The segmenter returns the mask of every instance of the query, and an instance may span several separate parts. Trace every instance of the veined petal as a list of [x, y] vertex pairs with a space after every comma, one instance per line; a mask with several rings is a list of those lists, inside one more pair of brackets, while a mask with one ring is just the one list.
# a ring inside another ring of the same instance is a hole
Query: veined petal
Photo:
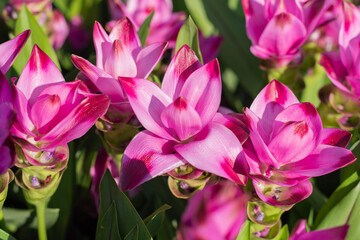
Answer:
[[33, 49], [29, 60], [22, 72], [18, 80], [16, 87], [23, 92], [26, 98], [30, 99], [31, 95], [37, 87], [38, 87], [54, 83], [65, 82], [65, 81], [60, 71], [57, 67], [47, 55], [36, 45], [35, 45]]
[[201, 67], [201, 64], [196, 55], [191, 49], [188, 45], [183, 45], [178, 51], [170, 63], [164, 76], [161, 88], [163, 92], [167, 94], [173, 100], [179, 97], [180, 92], [185, 82], [191, 73], [192, 73], [197, 69]]
[[174, 147], [174, 142], [161, 138], [153, 134], [149, 131], [146, 130], [139, 133], [134, 137], [125, 150], [122, 162], [120, 177], [120, 187], [123, 191], [135, 188], [137, 186], [155, 177], [166, 173], [186, 163], [180, 155], [174, 152], [173, 145]]
[[222, 124], [233, 132], [240, 142], [242, 144], [248, 139], [249, 135], [249, 131], [248, 129], [240, 117], [238, 117], [242, 114], [234, 114], [236, 113], [230, 114], [223, 114], [219, 112], [217, 113], [216, 113], [212, 121]]
[[242, 4], [244, 11], [246, 19], [246, 31], [249, 38], [252, 42], [254, 45], [258, 44], [259, 39], [267, 23], [267, 21], [265, 18], [265, 11], [264, 7], [265, 3], [264, 0], [242, 0]]
[[284, 124], [276, 135], [272, 139], [268, 147], [270, 151], [279, 163], [283, 164], [301, 159], [311, 154], [313, 150], [317, 147], [318, 142], [316, 142], [316, 138], [314, 137], [314, 133], [309, 127], [306, 121], [300, 121], [296, 122], [288, 122]]
[[290, 89], [283, 84], [276, 80], [272, 80], [257, 96], [251, 105], [250, 110], [256, 114], [260, 119], [260, 123], [265, 132], [265, 135], [269, 136], [272, 130], [272, 126], [273, 122], [276, 117], [282, 110], [291, 105], [299, 102], [295, 95], [294, 95]]
[[61, 104], [61, 100], [59, 96], [55, 94], [56, 95], [43, 95], [37, 99], [37, 100], [33, 105], [31, 108], [30, 115], [31, 115], [31, 119], [36, 128], [40, 128], [46, 124], [54, 118], [57, 114], [60, 108]]
[[15, 91], [14, 105], [14, 109], [16, 112], [16, 119], [18, 119], [18, 121], [21, 127], [22, 128], [30, 135], [34, 134], [31, 132], [34, 128], [34, 126], [30, 118], [30, 114], [28, 111], [28, 101], [22, 91], [14, 87]]
[[267, 19], [270, 19], [276, 15], [284, 12], [285, 13], [290, 13], [295, 16], [300, 20], [303, 21], [304, 19], [304, 15], [302, 7], [299, 1], [297, 0], [274, 0], [272, 1], [265, 1], [265, 15]]
[[19, 53], [30, 35], [30, 30], [25, 31], [14, 38], [1, 44], [0, 45], [0, 57], [1, 55], [0, 62], [0, 71], [4, 74], [6, 73], [11, 66], [13, 62], [14, 62], [16, 57]]
[[12, 157], [10, 151], [10, 149], [6, 146], [0, 146], [0, 160], [1, 158], [0, 165], [0, 175], [4, 174], [11, 166], [13, 162]]
[[230, 130], [218, 123], [212, 122], [207, 125], [201, 132], [197, 134], [191, 142], [183, 144], [176, 145], [175, 150], [187, 161], [193, 166], [204, 171], [206, 171], [228, 179], [237, 183], [244, 185], [247, 180], [247, 170], [248, 168], [241, 145], [234, 134]]
[[11, 106], [7, 103], [0, 103], [0, 111], [1, 115], [0, 120], [0, 127], [1, 131], [0, 132], [0, 146], [2, 145], [5, 140], [8, 136], [12, 121], [15, 113], [14, 112]]
[[119, 40], [115, 40], [112, 45], [112, 49], [106, 59], [104, 59], [104, 71], [108, 73], [115, 78], [119, 76], [130, 77], [135, 77], [137, 74], [137, 69], [135, 61], [132, 56], [131, 54], [124, 44]]
[[277, 56], [287, 55], [296, 52], [301, 45], [306, 39], [306, 35], [307, 33], [305, 27], [301, 21], [293, 15], [288, 13], [280, 13], [270, 20], [259, 39], [259, 45], [271, 52]]
[[124, 101], [126, 97], [121, 85], [117, 80], [117, 78], [115, 78], [99, 68], [95, 66], [85, 59], [75, 55], [71, 55], [72, 61], [76, 68], [78, 68], [96, 87], [99, 90], [103, 93], [109, 96], [113, 102]]
[[180, 93], [180, 96], [184, 97], [195, 109], [198, 113], [202, 121], [203, 126], [210, 122], [217, 111], [220, 105], [221, 97], [221, 80], [219, 64], [217, 59], [216, 59], [194, 71], [188, 78], [185, 83]]
[[152, 82], [145, 79], [135, 78], [131, 78], [119, 77], [119, 81], [121, 82], [122, 86], [128, 97], [128, 99], [133, 110], [141, 124], [148, 130], [153, 133], [161, 137], [165, 138], [169, 140], [175, 140], [166, 130], [161, 120], [161, 113], [166, 107], [172, 103], [172, 101], [166, 94], [162, 92], [156, 84]]
[[339, 36], [339, 46], [346, 49], [348, 46], [350, 41], [360, 33], [360, 24], [359, 26], [360, 18], [360, 12], [355, 5], [349, 2], [345, 1], [344, 0], [343, 6], [344, 16], [344, 20], [340, 29]]
[[289, 239], [290, 240], [313, 240], [332, 239], [336, 239], [340, 240], [345, 239], [349, 228], [349, 225], [345, 225], [341, 226], [335, 227], [316, 231], [306, 232], [306, 229], [302, 232], [293, 236], [293, 232], [291, 235]]
[[101, 69], [104, 69], [104, 62], [108, 55], [111, 50], [112, 45], [112, 41], [109, 37], [108, 35], [99, 22], [95, 21], [93, 32], [93, 37], [96, 54], [96, 66]]
[[320, 144], [336, 146], [340, 147], [344, 147], [344, 148], [348, 145], [351, 138], [351, 133], [350, 133], [347, 131], [339, 129], [331, 128], [323, 128], [322, 132], [321, 133], [321, 139]]
[[0, 71], [0, 103], [8, 102], [8, 103], [12, 104], [13, 102], [13, 93], [10, 85], [7, 78], [6, 78], [4, 74]]
[[303, 5], [304, 13], [304, 23], [306, 27], [308, 33], [307, 34], [308, 36], [313, 33], [314, 29], [319, 26], [318, 25], [321, 19], [325, 18], [324, 17], [325, 12], [328, 11], [328, 10], [330, 6], [335, 4], [333, 0], [318, 0], [314, 1], [309, 1]]
[[59, 122], [53, 125], [53, 128], [46, 134], [42, 136], [34, 139], [37, 141], [42, 141], [46, 142], [42, 148], [51, 148], [63, 144], [67, 143], [71, 141], [84, 135], [93, 125], [97, 120], [97, 119], [105, 114], [109, 106], [110, 102], [109, 98], [105, 95], [95, 94], [89, 94], [83, 93], [85, 99], [64, 118]]
[[141, 43], [137, 33], [135, 30], [133, 25], [130, 20], [126, 17], [124, 17], [124, 18], [115, 23], [115, 24], [109, 36], [112, 41], [118, 40], [121, 41], [125, 48], [131, 53], [136, 49], [140, 47], [141, 47]]
[[183, 141], [194, 135], [200, 131], [202, 127], [201, 120], [198, 114], [192, 106], [188, 104], [185, 98], [180, 97], [165, 108], [161, 113], [161, 120], [165, 127], [169, 129], [168, 131], [175, 133], [179, 140]]
[[147, 78], [155, 67], [161, 58], [168, 45], [168, 43], [154, 43], [140, 50], [140, 51], [137, 55], [135, 60], [137, 68], [137, 72], [136, 77], [143, 78]]
[[289, 187], [285, 187], [257, 179], [253, 179], [253, 184], [257, 194], [261, 200], [273, 206], [290, 206], [305, 199], [311, 195], [313, 188], [311, 182], [308, 180], [302, 182], [296, 185]]
[[346, 148], [328, 145], [319, 145], [312, 154], [301, 160], [284, 165], [281, 169], [283, 171], [288, 171], [295, 174], [300, 174], [304, 176], [314, 177], [323, 175], [334, 171], [338, 169], [346, 166], [350, 164], [356, 160], [356, 159], [350, 150], [346, 149]]

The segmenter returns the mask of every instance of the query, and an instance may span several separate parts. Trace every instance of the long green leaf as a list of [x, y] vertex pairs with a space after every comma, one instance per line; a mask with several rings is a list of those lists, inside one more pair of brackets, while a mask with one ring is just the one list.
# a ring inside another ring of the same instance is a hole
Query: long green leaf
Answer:
[[121, 238], [124, 239], [131, 230], [137, 225], [139, 234], [139, 240], [145, 240], [152, 239], [151, 235], [145, 225], [143, 221], [125, 194], [120, 191], [118, 187], [113, 178], [107, 169], [100, 183], [100, 207], [98, 220], [97, 233], [100, 231], [100, 219], [103, 219], [106, 210], [109, 209], [110, 205], [114, 202], [116, 207], [116, 211], [118, 220], [118, 227]]
[[187, 45], [194, 51], [201, 63], [203, 63], [203, 61], [199, 45], [198, 29], [195, 24], [191, 17], [189, 15], [188, 19], [183, 25], [180, 30], [178, 34], [176, 43], [175, 52], [177, 52], [182, 46], [186, 44]]
[[147, 38], [149, 33], [151, 21], [153, 17], [154, 13], [154, 11], [153, 10], [149, 16], [148, 16], [140, 27], [138, 31], [138, 35], [140, 39], [142, 46], [144, 47], [146, 43]]
[[16, 239], [6, 232], [4, 230], [0, 229], [0, 239], [3, 240], [16, 240]]
[[115, 202], [113, 201], [110, 206], [105, 212], [103, 216], [99, 221], [100, 226], [98, 226], [98, 230], [96, 234], [96, 240], [108, 239], [121, 240], [120, 233], [119, 235], [118, 222], [117, 215]]
[[19, 75], [20, 75], [22, 71], [29, 59], [34, 45], [37, 44], [52, 60], [57, 66], [60, 70], [60, 65], [56, 54], [53, 48], [50, 43], [48, 38], [34, 17], [29, 11], [24, 3], [15, 25], [15, 36], [23, 32], [28, 29], [32, 30], [29, 38], [13, 64], [13, 66]]
[[236, 240], [248, 240], [252, 239], [250, 237], [250, 221], [248, 220], [246, 220], [243, 225], [240, 231], [240, 232], [237, 237]]

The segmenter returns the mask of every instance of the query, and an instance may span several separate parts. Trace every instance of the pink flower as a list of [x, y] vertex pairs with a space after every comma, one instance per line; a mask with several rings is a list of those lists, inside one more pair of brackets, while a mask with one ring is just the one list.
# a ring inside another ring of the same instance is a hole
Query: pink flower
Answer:
[[327, 239], [340, 240], [344, 240], [346, 237], [348, 230], [349, 226], [347, 225], [340, 226], [327, 229], [308, 232], [307, 233], [306, 226], [306, 220], [299, 220], [296, 224], [289, 238], [289, 240], [322, 240]]
[[128, 77], [147, 78], [157, 64], [166, 48], [168, 43], [156, 43], [142, 48], [139, 38], [131, 22], [126, 18], [121, 19], [123, 20], [118, 21], [109, 36], [98, 22], [95, 23], [93, 35], [96, 53], [96, 66], [84, 59], [75, 55], [71, 55], [74, 64], [86, 77], [87, 84], [110, 97], [111, 103], [109, 111], [106, 117], [112, 121], [119, 121], [128, 119], [132, 112], [131, 108], [128, 102], [127, 97], [117, 77]]
[[[244, 161], [241, 144], [232, 132], [221, 124], [212, 121], [215, 114], [218, 110], [221, 98], [221, 82], [219, 65], [216, 59], [202, 66], [195, 54], [186, 44], [180, 49], [171, 62], [164, 76], [161, 88], [148, 80], [136, 78], [119, 78], [128, 97], [130, 103], [138, 119], [147, 130], [138, 133], [126, 148], [122, 162], [120, 187], [124, 190], [133, 188], [154, 177], [167, 173], [180, 166], [190, 164], [195, 168], [215, 174], [241, 184], [246, 183], [246, 178], [240, 169], [241, 174], [236, 174], [233, 168], [243, 168]], [[238, 166], [235, 166], [235, 159], [239, 159]]]
[[[149, 16], [152, 11], [155, 11], [151, 22], [149, 34], [147, 40], [147, 44], [150, 44], [158, 42], [163, 42], [168, 41], [171, 47], [175, 47], [176, 38], [179, 30], [186, 18], [185, 12], [173, 13], [173, 8], [171, 0], [154, 0], [150, 1], [144, 0], [128, 0], [125, 5], [121, 0], [109, 0], [110, 11], [114, 20], [117, 20], [126, 16], [134, 23], [136, 31], [138, 30], [143, 23], [145, 19]], [[113, 21], [107, 24], [112, 30]]]
[[216, 58], [218, 54], [223, 38], [220, 36], [214, 36], [204, 37], [200, 30], [199, 32], [199, 43], [200, 49], [204, 63], [207, 63]]
[[252, 42], [251, 51], [255, 56], [264, 59], [272, 60], [277, 67], [282, 66], [288, 63], [300, 55], [299, 49], [313, 31], [324, 13], [330, 6], [332, 0], [314, 0], [301, 4], [301, 1], [297, 0], [242, 0], [243, 8], [245, 13], [247, 34]]
[[200, 239], [217, 240], [221, 239], [228, 240], [232, 240], [236, 238], [246, 218], [246, 205], [248, 200], [248, 196], [243, 191], [240, 187], [229, 181], [223, 181], [215, 185], [206, 186], [203, 190], [199, 192], [190, 199], [187, 207], [181, 219], [181, 224], [177, 234], [179, 240], [195, 240]]
[[339, 36], [339, 40], [340, 52], [331, 52], [323, 53], [320, 63], [325, 69], [328, 76], [334, 85], [344, 93], [358, 102], [360, 95], [360, 71], [359, 62], [360, 56], [359, 52], [360, 34], [360, 10], [348, 1], [344, 1], [344, 20], [341, 26]]
[[[18, 80], [16, 86], [14, 86], [15, 96], [14, 107], [17, 113], [16, 119], [11, 131], [14, 139], [20, 145], [22, 149], [35, 152], [44, 150], [50, 153], [60, 146], [64, 148], [64, 152], [68, 151], [66, 144], [71, 141], [82, 136], [90, 129], [97, 119], [105, 113], [109, 105], [109, 99], [105, 95], [91, 94], [86, 87], [81, 81], [66, 82], [57, 67], [43, 51], [35, 44], [29, 60]], [[53, 156], [42, 156], [45, 161]]]
[[258, 95], [250, 107], [245, 109], [244, 113], [247, 119], [250, 133], [249, 140], [243, 145], [250, 169], [249, 175], [253, 180], [254, 187], [259, 197], [268, 204], [277, 206], [294, 204], [309, 196], [313, 190], [309, 178], [326, 174], [348, 165], [356, 160], [351, 151], [345, 148], [352, 135], [344, 130], [323, 128], [321, 120], [315, 107], [310, 103], [300, 103], [292, 92], [284, 85], [274, 79]]

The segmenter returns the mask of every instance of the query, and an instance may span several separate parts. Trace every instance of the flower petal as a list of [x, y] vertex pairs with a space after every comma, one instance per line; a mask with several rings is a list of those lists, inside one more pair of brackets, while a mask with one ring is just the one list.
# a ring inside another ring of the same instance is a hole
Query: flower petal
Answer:
[[0, 103], [0, 111], [1, 115], [0, 120], [0, 130], [1, 128], [0, 135], [0, 146], [2, 145], [5, 140], [8, 136], [10, 127], [11, 127], [12, 120], [15, 114], [12, 108], [9, 104], [5, 103]]
[[19, 53], [30, 35], [30, 30], [25, 31], [14, 38], [1, 44], [0, 45], [0, 57], [1, 55], [0, 62], [0, 71], [4, 74], [8, 71], [12, 64], [15, 60], [16, 57]]
[[185, 98], [180, 97], [165, 108], [161, 113], [161, 119], [165, 127], [169, 129], [168, 131], [174, 132], [176, 137], [180, 140], [186, 140], [200, 131], [202, 127], [201, 120], [198, 114], [192, 106], [188, 104]]
[[133, 110], [141, 124], [148, 130], [153, 133], [161, 137], [171, 140], [175, 140], [166, 130], [161, 120], [161, 113], [172, 101], [167, 95], [162, 92], [156, 84], [152, 82], [145, 79], [136, 78], [132, 78], [118, 77], [128, 97], [128, 99]]
[[[218, 123], [212, 122], [207, 125], [202, 131], [195, 136], [192, 142], [187, 143], [175, 146], [175, 150], [187, 161], [193, 166], [204, 171], [206, 171], [228, 179], [237, 183], [244, 185], [247, 180], [247, 166], [240, 142], [238, 141], [236, 137], [230, 130]], [[238, 175], [235, 170], [239, 173]]]
[[99, 22], [95, 21], [93, 32], [93, 37], [96, 54], [96, 66], [101, 69], [103, 70], [104, 68], [104, 62], [108, 55], [111, 50], [112, 44], [112, 42], [108, 35]]
[[339, 129], [331, 128], [323, 128], [322, 132], [321, 133], [321, 140], [320, 144], [336, 146], [340, 147], [344, 147], [344, 148], [348, 145], [351, 138], [351, 134], [347, 131]]
[[9, 103], [13, 103], [13, 93], [11, 87], [8, 80], [4, 74], [0, 71], [0, 103], [8, 102]]
[[186, 163], [179, 154], [173, 152], [174, 142], [161, 138], [146, 130], [139, 133], [134, 137], [125, 150], [122, 162], [120, 177], [120, 187], [123, 191], [126, 190], [132, 189], [150, 179], [168, 172]]
[[326, 145], [319, 145], [312, 154], [301, 160], [294, 162], [289, 163], [281, 168], [282, 171], [288, 171], [294, 174], [300, 174], [304, 176], [312, 177], [319, 176], [332, 172], [338, 169], [346, 166], [357, 160], [351, 152], [351, 151], [345, 148], [341, 147]]
[[109, 36], [109, 37], [112, 41], [119, 40], [130, 53], [131, 53], [136, 49], [140, 47], [141, 47], [141, 43], [137, 33], [135, 30], [133, 25], [131, 21], [126, 17], [124, 17], [124, 18], [115, 23], [115, 24]]
[[217, 59], [216, 59], [194, 71], [188, 78], [185, 83], [180, 93], [180, 96], [184, 97], [195, 109], [198, 113], [202, 121], [203, 127], [212, 120], [220, 105], [221, 97], [221, 82], [220, 69], [219, 64]]
[[289, 206], [301, 201], [305, 199], [311, 195], [313, 187], [309, 180], [304, 181], [296, 185], [289, 187], [285, 187], [257, 179], [253, 179], [253, 184], [257, 194], [261, 200], [265, 201], [264, 202], [273, 206]]
[[185, 82], [191, 73], [192, 73], [197, 69], [201, 67], [201, 64], [196, 55], [191, 49], [188, 45], [183, 45], [178, 51], [170, 63], [164, 76], [161, 88], [170, 98], [174, 100], [179, 97], [180, 92]]
[[136, 77], [143, 78], [147, 78], [155, 67], [161, 58], [168, 45], [168, 43], [154, 43], [140, 50], [140, 51], [137, 55], [135, 60], [137, 68], [137, 72]]
[[50, 121], [56, 116], [59, 111], [61, 104], [61, 100], [59, 96], [55, 94], [55, 95], [41, 95], [33, 105], [30, 112], [31, 119], [36, 128], [39, 129]]
[[244, 123], [242, 118], [243, 118], [242, 114], [235, 114], [237, 113], [229, 114], [222, 114], [218, 112], [219, 113], [216, 113], [213, 119], [213, 121], [219, 123], [223, 125], [232, 131], [236, 136], [242, 145], [247, 140], [249, 136], [249, 131], [245, 124]]
[[8, 169], [9, 168], [10, 168], [13, 163], [13, 162], [10, 150], [7, 146], [0, 146], [0, 160], [1, 158], [0, 165], [0, 175], [4, 174]]
[[60, 71], [57, 67], [47, 55], [36, 45], [35, 45], [33, 49], [29, 60], [22, 72], [18, 80], [16, 87], [23, 92], [26, 98], [29, 99], [36, 88], [42, 86], [54, 83], [65, 82], [65, 81]]

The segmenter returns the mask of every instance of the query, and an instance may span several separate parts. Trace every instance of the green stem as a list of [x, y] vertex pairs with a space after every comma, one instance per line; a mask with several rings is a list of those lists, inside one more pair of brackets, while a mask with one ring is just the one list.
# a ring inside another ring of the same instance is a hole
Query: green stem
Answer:
[[40, 201], [39, 203], [35, 205], [36, 207], [36, 211], [38, 222], [38, 234], [39, 240], [47, 240], [46, 222], [45, 219], [45, 212], [47, 204], [47, 201]]

